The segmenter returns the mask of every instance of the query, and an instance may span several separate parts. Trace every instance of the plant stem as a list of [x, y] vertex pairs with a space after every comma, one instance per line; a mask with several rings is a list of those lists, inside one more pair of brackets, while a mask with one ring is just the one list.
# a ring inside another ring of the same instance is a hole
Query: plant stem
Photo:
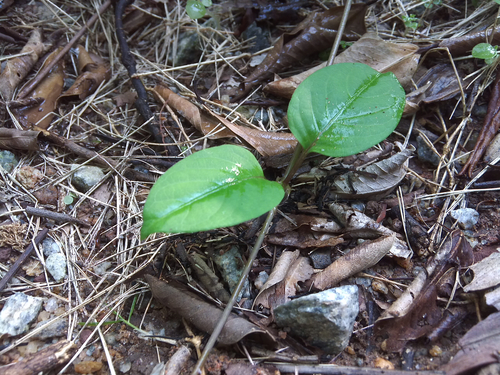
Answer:
[[236, 288], [232, 294], [231, 297], [226, 306], [221, 317], [213, 331], [191, 375], [197, 375], [201, 373], [201, 369], [223, 328], [231, 312], [244, 285], [253, 263], [263, 242], [265, 236], [271, 224], [277, 208], [273, 208], [268, 214], [266, 220], [252, 249]]
[[337, 55], [338, 47], [339, 49], [340, 42], [346, 26], [352, 2], [352, 0], [346, 0], [344, 7], [344, 11], [334, 43], [332, 47], [331, 53], [329, 59], [327, 63], [327, 67], [333, 64], [335, 56]]
[[302, 147], [300, 143], [298, 143], [295, 149], [294, 153], [287, 169], [283, 178], [280, 182], [285, 190], [286, 191], [288, 190], [288, 186], [291, 180], [301, 165], [305, 158], [308, 152]]

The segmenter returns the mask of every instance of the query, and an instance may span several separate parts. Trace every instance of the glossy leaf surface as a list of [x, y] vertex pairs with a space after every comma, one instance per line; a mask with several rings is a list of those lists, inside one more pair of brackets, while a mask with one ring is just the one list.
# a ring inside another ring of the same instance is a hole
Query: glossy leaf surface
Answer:
[[284, 197], [284, 190], [279, 183], [266, 180], [258, 162], [250, 152], [241, 147], [232, 145], [224, 145], [203, 150], [187, 157], [170, 168], [154, 185], [146, 201], [143, 214], [144, 223], [141, 232], [142, 239], [155, 232], [178, 233], [189, 233], [236, 225], [259, 216], [277, 206]]
[[367, 65], [356, 63], [341, 63], [326, 67], [314, 73], [301, 83], [293, 95], [288, 108], [289, 128], [307, 152], [316, 152], [327, 156], [338, 157], [352, 155], [365, 150], [388, 137], [396, 127], [402, 115], [405, 103], [405, 93], [394, 74], [390, 73], [381, 74]]

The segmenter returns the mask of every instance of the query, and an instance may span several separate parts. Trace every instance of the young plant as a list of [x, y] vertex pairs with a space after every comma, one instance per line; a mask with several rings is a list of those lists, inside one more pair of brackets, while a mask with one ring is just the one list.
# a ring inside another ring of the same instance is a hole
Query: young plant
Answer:
[[484, 59], [486, 64], [491, 65], [498, 56], [499, 54], [498, 50], [498, 46], [492, 46], [491, 44], [487, 43], [478, 43], [472, 50], [472, 56], [476, 58], [483, 59]]
[[404, 24], [407, 29], [416, 30], [418, 27], [419, 23], [418, 18], [413, 14], [409, 14], [411, 15], [403, 15], [402, 17]]
[[195, 19], [202, 18], [206, 13], [206, 8], [212, 5], [212, 1], [210, 0], [188, 0], [186, 4], [186, 11], [188, 15], [191, 19]]
[[284, 178], [277, 182], [265, 180], [261, 166], [252, 153], [239, 146], [227, 145], [209, 148], [195, 153], [180, 161], [159, 178], [151, 190], [144, 207], [141, 234], [142, 239], [155, 232], [185, 233], [202, 231], [235, 225], [255, 218], [277, 206], [283, 198], [289, 182], [309, 151], [333, 157], [341, 157], [361, 152], [380, 142], [390, 135], [399, 122], [405, 103], [405, 92], [392, 72], [381, 74], [367, 65], [356, 63], [342, 63], [326, 67], [309, 76], [297, 89], [293, 95], [288, 108], [289, 127], [299, 143]]

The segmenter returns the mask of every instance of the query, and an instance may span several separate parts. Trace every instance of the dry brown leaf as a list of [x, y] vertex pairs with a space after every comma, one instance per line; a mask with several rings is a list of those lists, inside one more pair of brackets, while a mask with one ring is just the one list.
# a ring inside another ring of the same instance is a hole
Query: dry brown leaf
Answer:
[[267, 158], [273, 156], [289, 154], [293, 153], [297, 144], [296, 138], [290, 133], [267, 132], [247, 127], [240, 126], [232, 123], [223, 117], [213, 112], [210, 113], [235, 134], [251, 145], [254, 148], [263, 156]]
[[196, 253], [191, 253], [187, 255], [188, 260], [202, 285], [206, 288], [209, 294], [223, 302], [226, 303], [230, 300], [230, 294], [225, 290], [223, 284], [219, 280], [217, 276], [200, 256]]
[[[48, 75], [31, 92], [27, 98], [43, 98], [43, 101], [38, 105], [16, 109], [14, 112], [19, 122], [26, 128], [30, 128], [36, 125], [42, 129], [47, 129], [51, 122], [54, 115], [52, 112], [56, 109], [56, 101], [62, 91], [64, 83], [64, 63], [61, 59], [52, 69]], [[59, 48], [49, 55], [43, 66], [47, 64], [55, 58], [62, 48]]]
[[[372, 219], [363, 213], [353, 209], [346, 205], [336, 203], [332, 203], [329, 207], [330, 211], [334, 214], [337, 219], [345, 228], [345, 233], [346, 233], [355, 238], [372, 238], [380, 236], [391, 236], [396, 233]], [[408, 259], [412, 255], [412, 251], [408, 247], [407, 243], [397, 238], [395, 238], [393, 245], [389, 252], [389, 255], [404, 259]]]
[[58, 98], [57, 103], [70, 101], [73, 100], [82, 100], [96, 91], [99, 86], [102, 82], [111, 78], [111, 69], [110, 65], [98, 56], [88, 53], [83, 46], [79, 45], [78, 48], [78, 71], [79, 75], [71, 87], [63, 94]]
[[38, 145], [37, 141], [40, 131], [25, 131], [14, 129], [0, 128], [0, 148], [8, 150], [29, 150], [31, 151], [38, 150]]
[[307, 229], [303, 228], [298, 230], [282, 233], [268, 235], [267, 242], [274, 244], [285, 246], [290, 246], [302, 249], [317, 247], [317, 248], [335, 246], [345, 241], [339, 236], [326, 233], [322, 233], [314, 232]]
[[137, 93], [130, 90], [126, 92], [115, 96], [113, 98], [117, 107], [121, 107], [127, 105], [133, 105], [135, 102], [137, 98]]
[[315, 232], [335, 233], [338, 234], [343, 233], [343, 228], [337, 223], [333, 220], [321, 217], [306, 215], [302, 214], [298, 215], [288, 213], [287, 218], [283, 218], [279, 220], [274, 227], [274, 234], [287, 232], [292, 231], [304, 226]]
[[500, 284], [500, 251], [492, 254], [486, 258], [475, 264], [469, 267], [474, 273], [474, 277], [472, 281], [462, 289], [466, 292], [481, 290], [490, 288]]
[[378, 263], [390, 250], [393, 246], [396, 236], [395, 234], [380, 238], [373, 241], [367, 241], [349, 251], [347, 254], [342, 256], [325, 269], [320, 272], [313, 275], [312, 280], [316, 289], [324, 290], [333, 287], [341, 281], [353, 275]]
[[[418, 46], [407, 43], [393, 43], [385, 41], [377, 36], [375, 33], [367, 33], [346, 50], [338, 55], [335, 59], [333, 63], [356, 62], [367, 64], [379, 72], [384, 73], [390, 71], [394, 73], [404, 88], [409, 88], [411, 84], [411, 79], [417, 67], [420, 55], [416, 53]], [[267, 92], [281, 97], [290, 98], [297, 87], [303, 80], [316, 71], [326, 66], [326, 62], [320, 65], [294, 76], [269, 83], [265, 88]]]
[[210, 115], [206, 114], [195, 105], [189, 101], [176, 94], [164, 86], [159, 85], [154, 88], [155, 94], [159, 100], [163, 99], [165, 103], [173, 108], [177, 113], [185, 118], [200, 131], [211, 139], [228, 138], [238, 136], [255, 148], [259, 153], [265, 157], [292, 153], [296, 146], [297, 142], [294, 136], [289, 133], [283, 133], [267, 132], [234, 124], [224, 118], [209, 110]]
[[[245, 81], [247, 86], [251, 86], [275, 73], [279, 72], [285, 68], [303, 60], [303, 59], [311, 54], [322, 51], [332, 46], [343, 14], [344, 9], [343, 5], [326, 10], [312, 13], [291, 32], [280, 37], [264, 60], [252, 73]], [[353, 4], [348, 17], [346, 28], [343, 35], [343, 40], [355, 40], [366, 32], [364, 21], [366, 6], [365, 4]]]
[[[168, 282], [162, 281], [150, 275], [145, 275], [144, 277], [150, 286], [153, 295], [157, 301], [182, 317], [190, 324], [204, 332], [211, 333], [217, 324], [223, 314], [222, 310], [206, 302], [192, 293], [184, 286], [178, 282], [171, 280]], [[264, 334], [265, 332], [245, 319], [233, 314], [231, 314], [224, 326], [217, 342], [222, 345], [231, 345], [235, 344], [247, 335], [258, 333]], [[267, 338], [271, 337], [266, 335]]]
[[154, 87], [153, 91], [157, 99], [161, 102], [171, 107], [180, 115], [190, 122], [198, 130], [204, 135], [207, 135], [209, 139], [214, 139], [234, 137], [234, 133], [220, 125], [218, 121], [200, 111], [200, 109], [194, 104], [178, 95], [163, 85], [158, 85]]
[[500, 351], [500, 311], [489, 316], [484, 320], [479, 322], [466, 333], [459, 341], [458, 346], [460, 349], [450, 362], [440, 368], [448, 375], [456, 375], [470, 373], [474, 373], [473, 370], [491, 363], [498, 363], [498, 354]]
[[411, 146], [395, 154], [388, 158], [358, 169], [339, 175], [333, 180], [332, 193], [332, 198], [336, 199], [341, 198], [367, 199], [378, 200], [392, 191], [405, 177], [409, 159], [412, 157], [415, 147]]
[[13, 100], [13, 94], [15, 89], [21, 81], [25, 78], [41, 56], [45, 53], [48, 47], [42, 42], [42, 35], [40, 29], [34, 29], [27, 43], [21, 51], [21, 54], [28, 53], [27, 55], [21, 56], [8, 60], [4, 69], [0, 75], [0, 96], [5, 101]]
[[269, 278], [262, 288], [254, 303], [256, 305], [261, 305], [272, 310], [276, 307], [287, 302], [291, 296], [296, 295], [296, 286], [298, 282], [308, 280], [314, 271], [307, 258], [300, 256], [299, 250], [292, 252], [283, 252]]

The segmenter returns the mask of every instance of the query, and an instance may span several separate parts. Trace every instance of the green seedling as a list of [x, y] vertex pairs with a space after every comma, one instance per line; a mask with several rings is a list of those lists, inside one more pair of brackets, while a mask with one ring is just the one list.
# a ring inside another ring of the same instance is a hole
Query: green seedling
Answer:
[[402, 17], [405, 27], [408, 29], [416, 30], [418, 27], [419, 22], [418, 18], [413, 14], [409, 14], [411, 15], [403, 15]]
[[476, 58], [483, 59], [485, 60], [486, 64], [489, 64], [488, 65], [492, 64], [499, 54], [498, 50], [498, 46], [492, 46], [491, 44], [487, 43], [480, 43], [475, 46], [474, 47], [472, 51], [472, 56]]
[[210, 0], [188, 0], [186, 6], [186, 11], [188, 15], [191, 19], [198, 19], [204, 17], [206, 13], [206, 8], [212, 5], [212, 1]]
[[433, 7], [435, 5], [437, 6], [442, 4], [442, 0], [430, 0], [424, 4], [424, 7], [429, 9]]
[[227, 145], [209, 148], [195, 153], [180, 161], [160, 177], [151, 190], [144, 207], [141, 234], [142, 239], [156, 232], [175, 233], [189, 233], [236, 225], [255, 218], [275, 208], [283, 199], [288, 188], [288, 184], [308, 153], [313, 152], [332, 157], [343, 157], [361, 152], [380, 142], [390, 135], [399, 122], [405, 105], [405, 92], [392, 72], [381, 74], [367, 65], [356, 63], [343, 63], [326, 67], [309, 76], [297, 89], [293, 95], [288, 108], [289, 128], [299, 142], [285, 176], [279, 181], [266, 180], [259, 163], [252, 153], [239, 146]]

